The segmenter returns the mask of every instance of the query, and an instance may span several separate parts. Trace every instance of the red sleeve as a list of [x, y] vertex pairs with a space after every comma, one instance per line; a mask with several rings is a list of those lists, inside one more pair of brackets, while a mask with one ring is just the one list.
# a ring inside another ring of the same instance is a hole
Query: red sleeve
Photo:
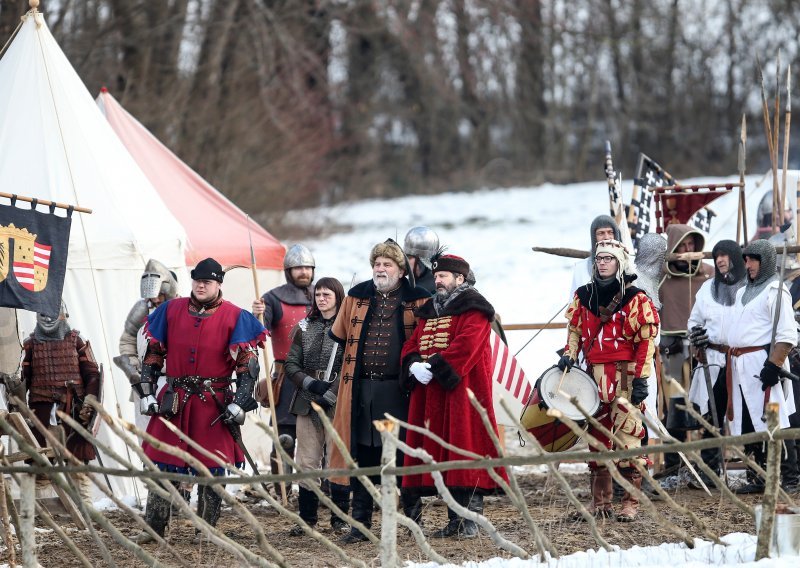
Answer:
[[470, 372], [474, 366], [484, 355], [484, 349], [488, 348], [491, 326], [485, 315], [475, 311], [471, 311], [459, 316], [459, 325], [452, 335], [450, 343], [447, 348], [433, 357], [441, 357], [452, 369], [455, 374], [462, 378]]

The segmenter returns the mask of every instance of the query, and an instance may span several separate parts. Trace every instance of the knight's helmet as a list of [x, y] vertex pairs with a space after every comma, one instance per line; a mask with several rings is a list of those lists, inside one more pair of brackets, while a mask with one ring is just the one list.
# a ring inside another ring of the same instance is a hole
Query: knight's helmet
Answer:
[[141, 277], [140, 286], [140, 290], [141, 298], [146, 299], [156, 298], [162, 293], [168, 301], [178, 296], [178, 285], [176, 275], [160, 262], [150, 258]]
[[436, 232], [426, 226], [418, 226], [409, 230], [405, 236], [403, 250], [408, 257], [413, 256], [419, 258], [426, 267], [431, 268], [431, 257], [436, 253], [439, 248], [439, 238]]
[[287, 282], [295, 283], [291, 276], [291, 269], [298, 267], [312, 267], [312, 282], [314, 277], [313, 274], [315, 267], [315, 260], [310, 250], [305, 245], [299, 244], [295, 244], [289, 247], [284, 257], [284, 263], [283, 261], [285, 275]]

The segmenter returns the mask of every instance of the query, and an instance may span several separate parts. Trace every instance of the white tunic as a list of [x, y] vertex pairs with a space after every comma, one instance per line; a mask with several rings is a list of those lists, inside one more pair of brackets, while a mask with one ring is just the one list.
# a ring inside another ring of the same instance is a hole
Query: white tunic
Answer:
[[593, 256], [576, 262], [573, 267], [571, 288], [568, 299], [568, 306], [574, 298], [575, 291], [580, 287], [591, 282], [592, 278], [593, 263], [594, 261]]
[[[778, 281], [773, 281], [758, 295], [745, 305], [742, 304], [742, 297], [746, 288], [742, 288], [737, 292], [734, 312], [730, 319], [727, 344], [732, 347], [769, 346], [772, 338], [773, 316], [776, 305], [778, 290]], [[731, 426], [731, 434], [740, 435], [742, 431], [742, 394], [746, 399], [750, 418], [756, 432], [766, 431], [766, 423], [762, 421], [764, 406], [764, 395], [759, 375], [767, 356], [767, 350], [760, 350], [732, 358], [733, 413], [734, 417]], [[791, 296], [785, 286], [783, 286], [784, 295], [775, 340], [793, 345], [797, 345], [797, 333], [792, 306]], [[779, 403], [780, 428], [789, 428], [788, 416], [795, 412], [795, 407], [791, 381], [786, 380], [771, 389], [769, 401]], [[783, 366], [787, 371], [790, 365], [787, 359]]]
[[[735, 311], [734, 305], [725, 306], [714, 300], [712, 292], [714, 278], [703, 283], [696, 295], [695, 302], [688, 321], [688, 329], [698, 325], [706, 329], [710, 343], [726, 344], [728, 333], [728, 327]], [[689, 394], [690, 401], [698, 405], [702, 414], [709, 412], [708, 402], [709, 400], [703, 367], [699, 365], [694, 369]], [[715, 385], [721, 369], [726, 363], [724, 353], [711, 349], [707, 349], [706, 354], [712, 385]]]

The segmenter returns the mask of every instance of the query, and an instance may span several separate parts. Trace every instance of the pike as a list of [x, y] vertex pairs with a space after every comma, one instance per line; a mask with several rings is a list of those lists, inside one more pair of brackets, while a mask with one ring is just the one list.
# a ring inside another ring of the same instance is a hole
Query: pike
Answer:
[[759, 82], [761, 86], [761, 93], [763, 117], [765, 128], [765, 133], [768, 145], [768, 150], [773, 170], [777, 167], [774, 161], [773, 145], [773, 141], [770, 122], [770, 115], [768, 103], [766, 96], [766, 89], [762, 70], [759, 57], [756, 53], [756, 58]]
[[[713, 426], [722, 434], [720, 419], [718, 415], [717, 407], [713, 389], [713, 385], [707, 359], [706, 348], [697, 349], [697, 358], [702, 367], [709, 403], [708, 403], [711, 411]], [[724, 446], [720, 446], [719, 451], [719, 460], [723, 468], [725, 467], [724, 458]], [[718, 375], [717, 380], [723, 380]]]
[[740, 237], [743, 232], [744, 244], [748, 245], [745, 186], [746, 158], [746, 141], [747, 137], [746, 122], [746, 115], [743, 113], [738, 154], [738, 168], [740, 179], [740, 183], [737, 231], [737, 243], [742, 242]]
[[776, 83], [775, 106], [773, 120], [773, 144], [772, 149], [774, 153], [773, 166], [773, 209], [772, 230], [773, 234], [777, 233], [779, 227], [782, 223], [784, 207], [780, 200], [778, 170], [780, 135], [780, 124], [779, 120], [780, 108], [780, 71], [781, 65], [780, 50], [778, 50], [777, 59]]
[[781, 213], [786, 210], [787, 188], [787, 177], [789, 150], [790, 136], [791, 106], [791, 64], [787, 69], [786, 85], [787, 93], [785, 112], [783, 158], [782, 185], [781, 202]]
[[[246, 226], [248, 233], [251, 263], [251, 268], [255, 292], [257, 298], [261, 298], [257, 276], [256, 258], [252, 241], [252, 235], [250, 229], [250, 216], [246, 215]], [[272, 387], [270, 374], [267, 369], [266, 375], [268, 399], [272, 415], [271, 422], [276, 441], [279, 438], [279, 434], [277, 422], [276, 407]], [[288, 506], [288, 500], [285, 481], [280, 481], [281, 498], [284, 506]], [[276, 450], [276, 456], [279, 476], [284, 474], [283, 462]], [[244, 448], [243, 443], [238, 443], [250, 462], [252, 461]], [[267, 357], [266, 349], [262, 347], [262, 351], [266, 367]], [[259, 318], [263, 325], [263, 313]], [[251, 467], [255, 468], [252, 462]]]

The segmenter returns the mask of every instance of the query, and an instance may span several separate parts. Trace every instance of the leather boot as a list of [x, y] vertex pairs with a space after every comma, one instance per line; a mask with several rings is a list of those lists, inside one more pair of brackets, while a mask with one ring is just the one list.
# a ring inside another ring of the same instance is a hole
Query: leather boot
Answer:
[[[613, 483], [613, 479], [608, 469], [604, 467], [599, 467], [590, 471], [590, 488], [592, 496], [592, 501], [587, 508], [588, 512], [597, 518], [614, 520], [614, 513], [612, 505], [612, 501], [614, 494]], [[576, 511], [569, 515], [569, 520], [578, 522], [586, 520], [580, 512]]]
[[[626, 492], [622, 502], [623, 507], [619, 515], [617, 515], [617, 521], [622, 522], [632, 522], [636, 517], [639, 507], [639, 499], [629, 492]], [[640, 472], [634, 468], [622, 468], [620, 471], [627, 481], [637, 489], [641, 490], [642, 476]]]
[[[462, 518], [455, 511], [448, 507], [448, 524], [442, 529], [438, 530], [431, 534], [431, 538], [445, 538], [454, 537], [467, 539], [476, 537], [478, 533], [478, 529], [477, 525], [474, 521]], [[458, 504], [473, 512], [480, 514], [483, 512], [483, 495], [474, 494], [471, 490], [457, 490], [453, 489], [451, 493]]]
[[[350, 505], [350, 490], [348, 486], [330, 483], [331, 500], [345, 513], [349, 513]], [[331, 510], [331, 527], [333, 531], [340, 533], [349, 530], [349, 525], [345, 520], [339, 517]]]
[[[151, 528], [159, 535], [163, 537], [170, 517], [170, 502], [162, 498], [155, 493], [151, 491], [148, 495], [144, 517], [144, 519]], [[141, 531], [133, 540], [136, 544], [143, 544], [155, 541], [155, 538], [145, 531]]]
[[[308, 525], [312, 527], [316, 525], [318, 520], [318, 514], [319, 500], [316, 494], [312, 491], [300, 485], [298, 498], [299, 510], [299, 514], [302, 520]], [[303, 536], [304, 532], [300, 525], [296, 525], [290, 531], [290, 536]]]
[[[372, 522], [373, 506], [373, 502], [372, 498], [367, 490], [359, 481], [355, 480], [352, 486], [353, 491], [352, 504], [352, 517], [363, 524], [366, 528], [371, 528]], [[341, 542], [346, 544], [358, 542], [363, 542], [369, 540], [357, 528], [351, 527], [350, 532], [342, 537]]]
[[418, 492], [407, 489], [401, 489], [400, 495], [403, 511], [406, 517], [412, 520], [421, 527], [423, 526], [422, 515], [422, 503], [421, 498]]
[[[215, 527], [218, 521], [220, 514], [222, 497], [215, 492], [210, 486], [198, 486], [198, 499], [197, 514], [211, 526]], [[193, 544], [200, 544], [202, 537], [200, 531], [196, 529]], [[219, 485], [220, 488], [224, 490], [225, 485]]]

